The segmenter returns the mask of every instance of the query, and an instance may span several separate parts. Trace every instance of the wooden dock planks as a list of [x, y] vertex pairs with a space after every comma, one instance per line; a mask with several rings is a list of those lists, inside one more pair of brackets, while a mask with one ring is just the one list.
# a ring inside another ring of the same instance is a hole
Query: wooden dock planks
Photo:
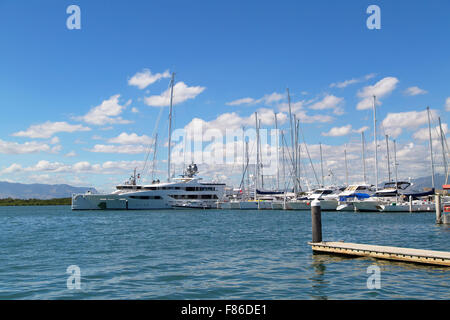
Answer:
[[314, 243], [310, 242], [307, 244], [311, 245], [314, 252], [319, 252], [339, 254], [355, 256], [370, 257], [382, 259], [393, 260], [426, 264], [445, 266], [450, 266], [450, 252], [426, 250], [385, 246], [338, 242], [320, 242]]

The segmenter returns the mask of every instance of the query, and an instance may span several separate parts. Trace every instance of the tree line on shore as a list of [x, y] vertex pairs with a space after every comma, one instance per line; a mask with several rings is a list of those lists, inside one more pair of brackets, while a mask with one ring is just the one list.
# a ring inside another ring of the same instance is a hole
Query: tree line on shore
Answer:
[[0, 199], [0, 206], [39, 206], [60, 205], [71, 205], [71, 198], [65, 198], [43, 199], [23, 199], [3, 198], [5, 199]]

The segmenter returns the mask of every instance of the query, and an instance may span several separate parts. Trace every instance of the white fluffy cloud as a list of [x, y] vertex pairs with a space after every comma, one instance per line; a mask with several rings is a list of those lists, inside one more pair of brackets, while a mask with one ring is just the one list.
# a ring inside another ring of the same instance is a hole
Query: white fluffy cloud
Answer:
[[404, 94], [410, 96], [422, 95], [428, 93], [427, 91], [420, 88], [416, 86], [415, 86], [407, 88], [404, 92]]
[[322, 134], [323, 136], [327, 136], [334, 137], [347, 135], [352, 132], [352, 127], [351, 125], [348, 125], [340, 127], [335, 127], [331, 128], [329, 132], [323, 133]]
[[450, 98], [449, 96], [446, 100], [446, 102], [445, 107], [446, 111], [450, 112]]
[[316, 102], [309, 106], [309, 108], [315, 110], [319, 110], [332, 109], [335, 114], [339, 115], [343, 114], [343, 110], [341, 106], [344, 100], [344, 98], [337, 97], [333, 95], [327, 95], [320, 101]]
[[[215, 120], [208, 121], [198, 118], [192, 119], [184, 128], [185, 132], [187, 132], [192, 139], [197, 140], [203, 139], [205, 142], [209, 138], [202, 135], [207, 131], [218, 130], [222, 135], [226, 134], [227, 129], [232, 131], [244, 128], [255, 128], [256, 121], [254, 113], [246, 117], [243, 117], [234, 112], [226, 113], [219, 115]], [[258, 118], [261, 122], [261, 126], [274, 126], [275, 122], [274, 111], [266, 108], [257, 109], [258, 114]], [[285, 123], [287, 119], [287, 115], [284, 113], [277, 113], [277, 117], [278, 125], [281, 125]]]
[[13, 136], [35, 138], [48, 138], [52, 137], [55, 133], [62, 132], [67, 132], [88, 131], [92, 129], [81, 125], [76, 125], [70, 124], [66, 122], [53, 122], [47, 121], [47, 122], [40, 124], [30, 126], [27, 130], [14, 133]]
[[123, 106], [119, 102], [120, 94], [117, 94], [104, 101], [99, 105], [93, 108], [85, 115], [80, 117], [76, 117], [77, 120], [80, 120], [90, 124], [98, 125], [113, 124], [126, 124], [131, 123], [131, 121], [122, 119], [119, 115], [123, 112], [126, 107], [131, 104], [131, 100], [127, 101]]
[[128, 80], [128, 84], [131, 86], [136, 86], [140, 89], [144, 89], [148, 86], [163, 78], [170, 78], [170, 74], [168, 70], [167, 69], [164, 73], [160, 73], [152, 74], [150, 70], [145, 68], [142, 72], [138, 72], [132, 77]]
[[330, 84], [330, 87], [333, 88], [333, 87], [340, 88], [344, 88], [352, 84], [359, 83], [370, 79], [374, 77], [375, 75], [376, 74], [372, 73], [360, 78], [353, 78], [349, 80], [341, 81], [343, 82], [338, 82]]
[[26, 154], [44, 152], [52, 153], [56, 153], [62, 148], [58, 145], [52, 147], [47, 144], [33, 141], [30, 142], [20, 143], [5, 141], [0, 139], [0, 154]]
[[88, 150], [88, 151], [96, 153], [107, 153], [128, 154], [136, 154], [145, 153], [148, 151], [146, 147], [141, 145], [110, 145], [96, 144], [93, 148]]
[[276, 92], [271, 93], [273, 94], [267, 94], [262, 97], [262, 98], [258, 99], [250, 98], [250, 97], [238, 99], [227, 103], [225, 104], [231, 106], [246, 105], [253, 105], [260, 104], [269, 105], [269, 106], [280, 101], [284, 98], [284, 95]]
[[[415, 139], [424, 141], [424, 140], [428, 141], [429, 139], [429, 131], [428, 127], [421, 129], [414, 133], [413, 138]], [[440, 138], [440, 128], [441, 127], [437, 126], [431, 128], [431, 136], [433, 140], [441, 139]], [[448, 131], [448, 127], [446, 123], [442, 123], [442, 129], [444, 133], [444, 137], [446, 135]]]
[[127, 144], [131, 145], [136, 144], [146, 145], [151, 144], [153, 143], [153, 139], [146, 135], [144, 135], [140, 136], [135, 133], [127, 134], [129, 133], [123, 132], [118, 136], [114, 138], [112, 138], [108, 140], [109, 143], [120, 144]]
[[[174, 85], [173, 92], [173, 105], [179, 104], [188, 100], [193, 99], [205, 90], [205, 87], [197, 86], [189, 87], [183, 82], [179, 82]], [[144, 102], [149, 106], [156, 107], [162, 107], [170, 105], [170, 98], [171, 88], [169, 88], [159, 95], [155, 95], [144, 98]]]
[[381, 104], [380, 99], [388, 95], [393, 91], [394, 91], [399, 81], [396, 77], [385, 77], [373, 85], [364, 87], [363, 89], [359, 91], [357, 95], [362, 99], [357, 105], [357, 110], [363, 110], [372, 108], [373, 104], [373, 98], [374, 94], [377, 98], [377, 102], [379, 106]]
[[5, 174], [16, 172], [31, 172], [74, 173], [83, 173], [106, 174], [119, 174], [132, 171], [135, 168], [142, 168], [144, 162], [140, 161], [108, 161], [101, 164], [92, 164], [87, 161], [83, 161], [72, 164], [68, 164], [59, 162], [50, 162], [46, 160], [40, 160], [34, 165], [26, 167], [16, 163], [11, 164], [10, 166], [0, 171], [0, 173]]
[[[428, 118], [427, 111], [426, 110], [422, 111], [416, 111], [393, 113], [389, 113], [386, 117], [382, 122], [382, 126], [383, 126], [387, 134], [393, 137], [396, 137], [401, 134], [403, 129], [414, 130], [420, 126], [428, 123]], [[438, 116], [436, 110], [430, 110], [431, 115], [434, 119]]]

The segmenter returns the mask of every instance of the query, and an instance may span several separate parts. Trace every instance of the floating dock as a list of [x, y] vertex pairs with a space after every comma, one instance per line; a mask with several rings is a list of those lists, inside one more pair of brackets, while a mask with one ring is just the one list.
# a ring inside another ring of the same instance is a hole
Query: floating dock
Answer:
[[312, 246], [312, 251], [320, 253], [329, 253], [346, 255], [351, 256], [369, 257], [388, 260], [392, 260], [416, 263], [434, 265], [445, 266], [450, 267], [450, 252], [426, 250], [394, 247], [351, 243], [339, 242], [309, 242], [308, 244]]

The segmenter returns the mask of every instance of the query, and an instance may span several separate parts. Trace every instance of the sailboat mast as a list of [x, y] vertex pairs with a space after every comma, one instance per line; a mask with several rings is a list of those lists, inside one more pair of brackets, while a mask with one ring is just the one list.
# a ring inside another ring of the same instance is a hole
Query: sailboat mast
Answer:
[[344, 150], [345, 161], [345, 165], [346, 179], [346, 186], [350, 185], [349, 184], [348, 179], [348, 169], [347, 160], [347, 156], [346, 147]]
[[[295, 168], [296, 170], [295, 165], [296, 161], [295, 158], [296, 150], [294, 138], [294, 127], [293, 120], [290, 97], [289, 88], [287, 88], [288, 106], [289, 110], [290, 130], [291, 141], [292, 153], [292, 163], [293, 167], [294, 175], [296, 175]], [[293, 180], [294, 184], [294, 192], [298, 191], [297, 190], [296, 185], [296, 178], [295, 176]]]
[[261, 139], [260, 135], [261, 121], [262, 120], [258, 119], [258, 131], [257, 131], [259, 143], [259, 162], [260, 168], [259, 168], [261, 184], [261, 189], [264, 190], [264, 174], [263, 167], [262, 150]]
[[439, 116], [438, 121], [439, 119], [440, 136], [442, 152], [444, 166], [445, 174], [447, 174], [448, 170], [447, 158], [446, 158], [444, 141], [445, 135], [443, 130], [442, 128], [441, 119]]
[[276, 159], [277, 163], [276, 176], [277, 192], [280, 188], [279, 179], [279, 139], [278, 126], [277, 115], [278, 114], [274, 113], [275, 126], [276, 134]]
[[281, 138], [282, 158], [282, 168], [283, 184], [285, 187], [286, 189], [286, 180], [285, 165], [285, 161], [286, 161], [285, 157], [284, 144], [283, 145], [284, 137], [284, 133], [285, 132], [281, 131]]
[[258, 116], [256, 111], [255, 114], [255, 118], [256, 136], [256, 157], [255, 176], [255, 199], [256, 201], [257, 194], [256, 189], [257, 191], [259, 180], [259, 137], [258, 120]]
[[365, 150], [365, 142], [364, 131], [361, 132], [362, 147], [362, 151], [363, 169], [363, 179], [365, 185], [367, 183], [366, 174], [366, 167]]
[[155, 169], [155, 165], [156, 159], [157, 149], [158, 133], [155, 133], [155, 137], [154, 146], [152, 162], [152, 171], [151, 175], [153, 181], [154, 179]]
[[377, 129], [376, 110], [376, 97], [374, 94], [373, 99], [373, 112], [374, 118], [373, 116], [374, 122], [374, 139], [375, 159], [375, 169], [376, 187], [376, 191], [378, 191], [378, 155], [377, 136]]
[[324, 187], [324, 179], [323, 164], [322, 147], [321, 143], [319, 143], [320, 150], [320, 154], [321, 170], [321, 180], [322, 184], [321, 187]]
[[398, 166], [397, 162], [396, 151], [396, 140], [393, 140], [394, 148], [394, 163], [395, 175], [396, 191], [396, 196], [398, 196], [398, 170], [397, 166]]
[[432, 140], [431, 129], [430, 110], [429, 106], [427, 106], [428, 123], [429, 131], [429, 137], [430, 149], [431, 167], [432, 188], [435, 189], [434, 162], [433, 155]]
[[[242, 130], [242, 172], [244, 176], [245, 174], [246, 167], [245, 158], [245, 128], [243, 125]], [[243, 186], [245, 190], [245, 183], [243, 183]], [[248, 166], [247, 169], [248, 171]]]
[[172, 73], [171, 83], [170, 100], [169, 116], [168, 141], [168, 169], [167, 167], [168, 172], [168, 176], [167, 181], [170, 182], [171, 180], [171, 144], [172, 124], [172, 115], [173, 99], [173, 95], [174, 79], [175, 73]]
[[250, 187], [249, 170], [249, 160], [248, 145], [248, 141], [246, 141], [245, 144], [245, 154], [246, 158], [247, 176], [247, 199], [251, 198], [250, 197]]
[[296, 173], [297, 191], [300, 192], [301, 192], [301, 187], [300, 180], [301, 170], [300, 153], [301, 149], [299, 136], [300, 126], [300, 120], [297, 119], [296, 132], [297, 139], [296, 140]]
[[390, 162], [389, 145], [388, 135], [385, 135], [387, 152], [387, 161], [388, 177], [388, 182], [392, 181], [391, 180]]

